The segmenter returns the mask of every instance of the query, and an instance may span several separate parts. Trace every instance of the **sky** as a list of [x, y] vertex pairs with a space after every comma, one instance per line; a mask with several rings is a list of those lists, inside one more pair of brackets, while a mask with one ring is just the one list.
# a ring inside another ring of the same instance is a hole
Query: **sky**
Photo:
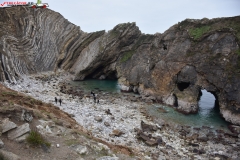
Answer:
[[[184, 20], [187, 18], [195, 19], [210, 18], [240, 16], [240, 0], [74, 0], [70, 1], [62, 0], [42, 0], [42, 3], [48, 3], [50, 9], [60, 13], [67, 19], [71, 22], [80, 27], [83, 31], [88, 32], [93, 32], [103, 30], [107, 31], [113, 29], [113, 27], [120, 23], [135, 22], [141, 31], [146, 34], [153, 34], [157, 32], [162, 33], [175, 24]], [[1, 3], [10, 1], [4, 0], [0, 0]], [[20, 2], [25, 2], [25, 0], [17, 0]], [[29, 2], [34, 2], [38, 0], [30, 0]]]

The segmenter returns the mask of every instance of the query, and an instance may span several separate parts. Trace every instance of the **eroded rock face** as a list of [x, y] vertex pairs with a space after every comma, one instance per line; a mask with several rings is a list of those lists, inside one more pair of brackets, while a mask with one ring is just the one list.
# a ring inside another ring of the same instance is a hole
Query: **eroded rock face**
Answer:
[[44, 71], [62, 69], [68, 71], [74, 75], [74, 80], [82, 80], [88, 77], [102, 79], [103, 77], [107, 79], [118, 79], [123, 90], [138, 92], [144, 97], [151, 97], [151, 101], [160, 101], [177, 107], [179, 111], [186, 113], [196, 113], [198, 109], [198, 100], [201, 94], [200, 90], [205, 89], [214, 94], [219, 104], [220, 110], [224, 118], [232, 123], [240, 125], [240, 71], [240, 60], [239, 39], [240, 31], [238, 26], [240, 22], [240, 17], [223, 18], [208, 20], [204, 19], [200, 20], [193, 20], [187, 19], [173, 26], [162, 34], [158, 33], [153, 35], [143, 34], [141, 32], [135, 23], [127, 23], [118, 25], [108, 32], [102, 31], [91, 33], [85, 33], [78, 27], [64, 19], [60, 14], [48, 9], [34, 9], [22, 7], [12, 7], [10, 8], [0, 9], [0, 77], [0, 81], [4, 81], [8, 80], [13, 82], [22, 75]]

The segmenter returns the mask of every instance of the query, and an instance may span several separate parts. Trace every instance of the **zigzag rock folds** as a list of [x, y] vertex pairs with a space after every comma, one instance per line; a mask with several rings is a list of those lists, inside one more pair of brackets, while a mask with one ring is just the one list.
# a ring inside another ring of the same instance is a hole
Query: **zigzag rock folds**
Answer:
[[141, 94], [143, 99], [151, 101], [160, 101], [167, 104], [177, 106], [178, 110], [185, 113], [195, 113], [198, 109], [198, 101], [201, 94], [201, 89], [205, 89], [214, 95], [224, 118], [229, 122], [240, 125], [240, 51], [239, 47], [240, 27], [240, 17], [221, 18], [209, 20], [208, 19], [196, 20], [187, 19], [174, 25], [162, 34], [158, 33], [151, 35], [141, 33], [135, 23], [126, 23], [117, 25], [111, 30], [107, 32], [101, 31], [90, 33], [85, 33], [77, 26], [64, 19], [60, 14], [48, 9], [36, 9], [21, 7], [12, 7], [10, 8], [0, 9], [0, 81], [4, 81], [8, 80], [12, 82], [16, 81], [21, 75], [45, 71], [55, 70], [59, 68], [63, 69], [75, 75], [74, 80], [82, 80], [87, 77], [104, 79], [105, 78], [117, 78], [123, 90], [137, 92]]

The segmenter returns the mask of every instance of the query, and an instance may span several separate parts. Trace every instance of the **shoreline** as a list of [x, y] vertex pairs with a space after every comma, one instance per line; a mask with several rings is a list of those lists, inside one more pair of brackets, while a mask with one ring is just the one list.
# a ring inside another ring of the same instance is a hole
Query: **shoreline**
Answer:
[[[237, 157], [238, 153], [230, 154], [229, 151], [233, 145], [221, 145], [220, 149], [209, 139], [206, 140], [208, 133], [213, 132], [213, 137], [224, 136], [224, 133], [220, 133], [210, 128], [206, 128], [204, 132], [202, 127], [200, 132], [192, 127], [183, 126], [170, 122], [159, 119], [151, 119], [144, 111], [143, 105], [147, 105], [143, 102], [131, 102], [124, 98], [124, 96], [113, 96], [108, 93], [104, 93], [104, 98], [100, 97], [100, 104], [95, 104], [92, 98], [85, 95], [81, 100], [78, 96], [74, 99], [72, 95], [64, 94], [59, 91], [59, 83], [65, 83], [71, 78], [70, 74], [63, 72], [58, 73], [56, 76], [54, 72], [45, 72], [45, 73], [23, 76], [16, 84], [12, 85], [8, 83], [4, 83], [5, 86], [12, 89], [26, 94], [42, 101], [53, 104], [57, 106], [63, 111], [68, 113], [85, 129], [92, 133], [92, 136], [99, 138], [109, 143], [127, 146], [142, 154], [145, 159], [150, 159], [156, 155], [162, 158], [183, 158], [187, 159], [196, 158], [205, 158], [214, 157], [217, 155], [224, 155], [232, 158]], [[137, 133], [136, 133], [135, 128], [141, 128], [140, 122], [143, 121], [148, 124], [158, 126], [157, 130], [154, 132], [147, 132], [147, 134], [152, 134], [152, 136], [159, 136], [165, 144], [152, 147], [140, 140], [136, 138]], [[59, 104], [55, 104], [54, 97], [60, 98], [61, 97], [63, 101], [61, 107]], [[240, 146], [240, 138], [234, 138], [236, 147]], [[195, 144], [198, 144], [197, 151], [196, 153], [196, 147], [188, 144]], [[104, 112], [108, 109], [110, 109], [111, 115]], [[122, 135], [116, 135], [115, 131], [122, 132]], [[193, 136], [197, 133], [199, 135], [197, 138]], [[204, 153], [200, 154], [200, 150], [204, 150]], [[203, 141], [200, 141], [201, 137]]]

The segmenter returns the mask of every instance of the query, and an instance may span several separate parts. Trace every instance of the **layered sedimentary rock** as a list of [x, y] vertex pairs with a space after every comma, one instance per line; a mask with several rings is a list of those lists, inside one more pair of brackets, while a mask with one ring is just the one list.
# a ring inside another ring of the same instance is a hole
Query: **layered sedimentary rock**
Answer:
[[126, 23], [118, 25], [108, 32], [102, 31], [91, 33], [85, 33], [78, 27], [64, 19], [60, 14], [48, 9], [36, 9], [21, 7], [14, 7], [10, 8], [0, 9], [0, 64], [0, 80], [4, 81], [8, 80], [13, 82], [22, 75], [61, 68], [75, 75], [73, 80], [82, 80], [87, 77], [103, 79], [108, 78], [117, 78], [123, 90], [130, 91], [139, 92], [144, 98], [165, 103], [177, 107], [179, 111], [186, 113], [195, 113], [198, 109], [198, 100], [201, 94], [201, 89], [205, 89], [214, 94], [223, 116], [227, 121], [240, 125], [240, 51], [239, 47], [240, 31], [240, 17], [221, 18], [209, 20], [205, 19], [197, 20], [187, 19], [173, 26], [162, 34], [158, 33], [151, 35], [141, 33], [135, 23]]

